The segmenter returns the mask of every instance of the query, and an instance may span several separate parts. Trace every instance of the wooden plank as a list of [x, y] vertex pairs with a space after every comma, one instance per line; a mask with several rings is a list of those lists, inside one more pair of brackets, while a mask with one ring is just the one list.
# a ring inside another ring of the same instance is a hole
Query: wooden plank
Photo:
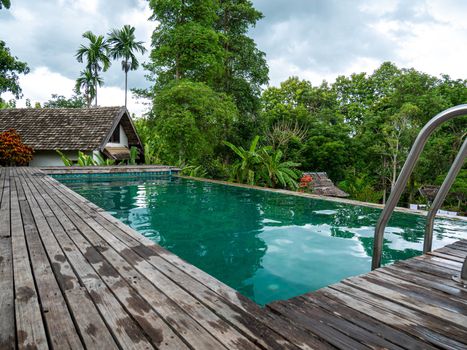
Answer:
[[465, 259], [465, 258], [467, 255], [467, 250], [456, 249], [455, 247], [451, 246], [447, 246], [436, 250], [438, 252], [440, 252], [446, 254], [455, 256], [461, 258]]
[[400, 290], [398, 292], [394, 284], [383, 284], [383, 279], [373, 276], [365, 275], [362, 277], [352, 277], [342, 282], [368, 291], [374, 294], [388, 299], [394, 301], [403, 306], [409, 308], [428, 314], [432, 315], [440, 319], [457, 325], [461, 327], [467, 325], [467, 312], [461, 313], [464, 309], [463, 307], [449, 309], [439, 305], [438, 301], [434, 299], [420, 300], [424, 298], [417, 298], [417, 293], [405, 293]]
[[41, 241], [30, 209], [21, 186], [19, 177], [15, 179], [18, 195], [25, 199], [19, 201], [25, 235], [31, 262], [34, 277], [41, 302], [42, 313], [44, 317], [48, 335], [49, 335], [50, 346], [55, 347], [59, 346], [64, 349], [79, 349], [83, 348], [82, 344], [74, 325], [65, 300], [59, 288]]
[[413, 259], [427, 262], [433, 265], [436, 265], [445, 268], [447, 268], [460, 272], [462, 265], [460, 262], [456, 262], [451, 260], [442, 258], [437, 256], [429, 255], [423, 255], [413, 258]]
[[[69, 204], [78, 216], [68, 213], [69, 217], [73, 216], [73, 221], [83, 218], [89, 226], [114, 247], [118, 246], [122, 256], [137, 266], [140, 272], [150, 280], [157, 280], [160, 288], [164, 282], [164, 288], [173, 300], [178, 304], [194, 313], [194, 317], [212, 332], [218, 333], [212, 326], [213, 322], [224, 322], [218, 318], [213, 318], [212, 310], [239, 328], [244, 334], [254, 341], [269, 347], [276, 345], [286, 346], [285, 340], [256, 320], [250, 315], [235, 309], [221, 300], [217, 295], [186, 274], [159, 257], [150, 249], [139, 242], [128, 236], [117, 227], [112, 226], [105, 230], [111, 223], [91, 213], [95, 210], [85, 210], [87, 206], [81, 199], [81, 205], [76, 205]], [[196, 295], [212, 295], [212, 297], [205, 297], [198, 300], [212, 308], [209, 312], [198, 313], [203, 309], [197, 310], [199, 302], [186, 292], [188, 291]], [[267, 338], [258, 336], [259, 331], [263, 335], [268, 334]], [[185, 290], [177, 288], [176, 284], [180, 285], [184, 286]], [[226, 324], [222, 327], [229, 329], [230, 325]], [[224, 329], [223, 338], [227, 339]], [[122, 242], [117, 241], [115, 237], [120, 238]], [[205, 317], [209, 317], [207, 324]], [[231, 340], [235, 342], [235, 337]], [[174, 280], [175, 285], [170, 279]], [[136, 251], [139, 255], [132, 250]]]
[[[76, 241], [83, 242], [81, 232], [73, 226], [69, 227], [65, 226], [67, 222], [66, 217], [49, 196], [41, 192], [42, 198], [36, 198], [43, 209], [48, 212], [47, 218], [51, 227], [54, 231], [56, 237], [72, 265], [97, 306], [115, 337], [124, 348], [137, 346], [143, 348], [149, 346], [146, 339], [146, 335], [150, 338], [154, 345], [162, 349], [182, 349], [187, 347], [172, 330], [155, 315], [149, 311], [152, 307], [138, 295], [132, 292], [127, 282], [116, 277], [115, 273], [110, 265], [103, 260], [99, 261], [99, 252], [91, 250], [87, 251], [76, 245]], [[59, 223], [55, 215], [60, 217]], [[109, 285], [105, 283], [106, 279]]]
[[[96, 271], [92, 267], [64, 231], [58, 219], [53, 213], [49, 212], [46, 216], [49, 225], [62, 248], [66, 257], [79, 277], [81, 282], [86, 288], [94, 303], [111, 331], [114, 338], [121, 348], [140, 349], [151, 349], [153, 347], [142, 331], [124, 309], [105, 284], [98, 276]], [[50, 209], [46, 203], [41, 203], [41, 209]], [[80, 234], [78, 230], [73, 234]]]
[[3, 180], [2, 189], [2, 193], [0, 205], [0, 221], [3, 225], [0, 225], [0, 237], [11, 237], [10, 210], [10, 168], [5, 168], [2, 172]]
[[459, 250], [460, 251], [467, 252], [467, 247], [466, 245], [461, 243], [461, 241], [459, 241], [447, 246], [453, 249]]
[[460, 285], [451, 279], [451, 275], [446, 276], [446, 278], [440, 279], [432, 275], [419, 271], [415, 272], [406, 268], [403, 266], [388, 266], [378, 271], [382, 273], [389, 274], [394, 277], [432, 289], [457, 297], [464, 301], [467, 300], [467, 290], [463, 289]]
[[401, 349], [401, 347], [389, 342], [382, 338], [348, 321], [329, 313], [322, 309], [309, 303], [305, 303], [301, 300], [293, 297], [291, 300], [275, 302], [267, 306], [281, 313], [289, 320], [295, 322], [299, 327], [304, 328], [313, 333], [327, 340], [335, 346], [350, 349], [384, 348]]
[[[47, 340], [38, 298], [31, 269], [30, 264], [19, 205], [18, 197], [14, 181], [10, 181], [11, 197], [11, 227], [12, 247], [15, 293], [15, 309], [17, 340], [19, 349], [48, 349]], [[13, 170], [10, 170], [11, 179]]]
[[385, 300], [376, 298], [372, 295], [349, 286], [339, 283], [320, 290], [325, 296], [339, 303], [343, 304], [357, 312], [362, 313], [379, 320], [380, 322], [398, 330], [405, 332], [424, 341], [432, 344], [443, 349], [460, 349], [465, 348], [465, 345], [455, 340], [463, 336], [458, 334], [446, 336], [443, 334], [446, 330], [438, 320], [434, 321], [428, 317], [423, 317], [412, 311], [396, 304]]
[[433, 264], [429, 263], [431, 262], [415, 259], [411, 259], [408, 261], [400, 261], [396, 262], [393, 266], [401, 269], [408, 269], [414, 271], [421, 272], [435, 276], [444, 278], [448, 275], [452, 276], [457, 273], [457, 270], [452, 269]]
[[[379, 296], [361, 289], [361, 286], [365, 286], [370, 283], [365, 282], [362, 284], [355, 284], [341, 283], [329, 286], [331, 288], [350, 295], [354, 298], [362, 299], [371, 305], [374, 305], [385, 310], [388, 313], [396, 314], [405, 319], [409, 323], [424, 327], [436, 333], [440, 336], [447, 339], [467, 339], [467, 333], [465, 329], [449, 322], [442, 322], [437, 316], [402, 305], [393, 298], [389, 299], [384, 296]], [[386, 318], [382, 318], [381, 321], [386, 323]]]
[[[11, 241], [11, 237], [0, 237], [0, 349], [15, 349], [15, 325], [14, 302], [14, 296], [13, 292], [14, 288], [13, 279], [12, 252]], [[0, 225], [4, 224], [1, 221]]]
[[52, 268], [58, 283], [57, 290], [61, 291], [67, 300], [67, 304], [74, 319], [80, 335], [86, 347], [91, 348], [111, 349], [117, 346], [90, 297], [85, 288], [82, 288], [78, 279], [71, 267], [48, 225], [36, 201], [23, 176], [21, 180], [25, 194], [32, 212], [37, 228], [50, 261], [51, 261]]
[[447, 254], [441, 251], [434, 251], [427, 254], [429, 255], [439, 257], [448, 260], [452, 260], [452, 261], [461, 263], [465, 260], [463, 258], [459, 257], [449, 254]]
[[[0, 261], [0, 349], [14, 349], [16, 340], [15, 333], [14, 295], [12, 256], [12, 252], [10, 232], [10, 218], [9, 205], [10, 199], [9, 186], [6, 182], [7, 174], [9, 178], [9, 170], [6, 168], [0, 168], [0, 233]], [[8, 201], [8, 207], [2, 203]]]
[[[411, 298], [425, 304], [436, 306], [455, 313], [466, 314], [467, 316], [467, 300], [441, 292], [433, 288], [414, 283], [414, 281], [406, 281], [390, 274], [386, 274], [379, 271], [374, 271], [371, 273], [360, 277], [366, 280], [384, 287], [389, 288], [402, 294], [406, 297]], [[445, 280], [443, 279], [439, 278], [434, 281], [441, 283]]]
[[398, 329], [381, 322], [379, 318], [375, 318], [370, 316], [365, 313], [355, 310], [331, 298], [329, 298], [323, 290], [319, 290], [319, 291], [307, 294], [296, 298], [305, 304], [312, 304], [317, 306], [338, 317], [340, 317], [353, 323], [397, 345], [404, 348], [413, 349], [433, 350], [436, 348], [427, 343]]

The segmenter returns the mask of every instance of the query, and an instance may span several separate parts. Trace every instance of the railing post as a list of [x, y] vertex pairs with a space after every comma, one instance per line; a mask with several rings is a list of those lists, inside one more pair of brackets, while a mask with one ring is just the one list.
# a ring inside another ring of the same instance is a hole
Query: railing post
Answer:
[[467, 257], [466, 257], [463, 263], [461, 271], [459, 275], [456, 275], [452, 277], [453, 280], [460, 283], [465, 287], [467, 286]]
[[425, 230], [424, 245], [423, 252], [426, 253], [432, 251], [433, 231], [434, 222], [436, 214], [441, 207], [448, 193], [458, 174], [462, 168], [465, 160], [467, 156], [467, 138], [463, 144], [452, 165], [431, 206], [428, 213], [427, 218]]
[[440, 113], [430, 120], [421, 130], [415, 141], [393, 189], [383, 210], [378, 220], [375, 230], [373, 249], [372, 270], [380, 267], [381, 263], [382, 252], [384, 236], [384, 231], [389, 220], [406, 186], [408, 180], [416, 164], [428, 138], [439, 125], [455, 117], [467, 114], [467, 105], [463, 105], [455, 106]]

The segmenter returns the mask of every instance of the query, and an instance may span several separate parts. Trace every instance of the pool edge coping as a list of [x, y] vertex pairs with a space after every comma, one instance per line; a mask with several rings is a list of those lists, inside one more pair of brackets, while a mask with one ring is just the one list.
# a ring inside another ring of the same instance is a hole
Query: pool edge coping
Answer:
[[[218, 184], [228, 186], [257, 190], [295, 196], [305, 198], [316, 199], [340, 203], [361, 206], [384, 210], [384, 205], [380, 204], [360, 201], [350, 199], [326, 196], [309, 193], [300, 192], [282, 189], [277, 189], [252, 185], [243, 184], [227, 181], [195, 177], [186, 176], [178, 174], [172, 174], [172, 176], [190, 180], [194, 180]], [[427, 217], [428, 211], [422, 210], [418, 210], [402, 207], [396, 207], [394, 211], [403, 213], [412, 214]], [[467, 217], [463, 216], [451, 216], [437, 213], [436, 218], [455, 220], [467, 222]]]

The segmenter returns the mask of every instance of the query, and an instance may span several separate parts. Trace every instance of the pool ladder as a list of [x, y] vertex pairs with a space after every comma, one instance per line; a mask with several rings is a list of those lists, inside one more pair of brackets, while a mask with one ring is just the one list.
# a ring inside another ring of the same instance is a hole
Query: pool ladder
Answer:
[[[372, 263], [372, 270], [380, 267], [381, 263], [384, 235], [384, 231], [389, 220], [405, 188], [409, 178], [430, 135], [443, 123], [457, 117], [467, 115], [467, 104], [462, 104], [448, 109], [440, 113], [433, 118], [422, 128], [415, 141], [389, 197], [383, 210], [378, 220], [375, 230]], [[436, 214], [440, 208], [457, 176], [462, 168], [467, 155], [467, 138], [463, 143], [460, 150], [455, 159], [429, 210], [425, 230], [423, 253], [432, 251], [433, 229], [433, 225]], [[467, 285], [467, 257], [465, 258], [460, 275], [453, 278]]]

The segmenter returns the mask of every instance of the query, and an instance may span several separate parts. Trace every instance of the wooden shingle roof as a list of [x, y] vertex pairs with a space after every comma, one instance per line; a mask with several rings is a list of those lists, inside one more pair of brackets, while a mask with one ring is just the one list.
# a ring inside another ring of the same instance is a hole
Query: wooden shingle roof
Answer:
[[130, 145], [141, 147], [139, 139], [135, 131], [127, 111], [125, 107], [98, 107], [100, 108], [58, 109], [37, 109], [33, 108], [7, 109], [0, 110], [0, 132], [11, 128], [16, 129], [24, 143], [36, 150], [79, 150], [83, 151], [103, 149], [114, 128], [121, 122], [127, 136]]

